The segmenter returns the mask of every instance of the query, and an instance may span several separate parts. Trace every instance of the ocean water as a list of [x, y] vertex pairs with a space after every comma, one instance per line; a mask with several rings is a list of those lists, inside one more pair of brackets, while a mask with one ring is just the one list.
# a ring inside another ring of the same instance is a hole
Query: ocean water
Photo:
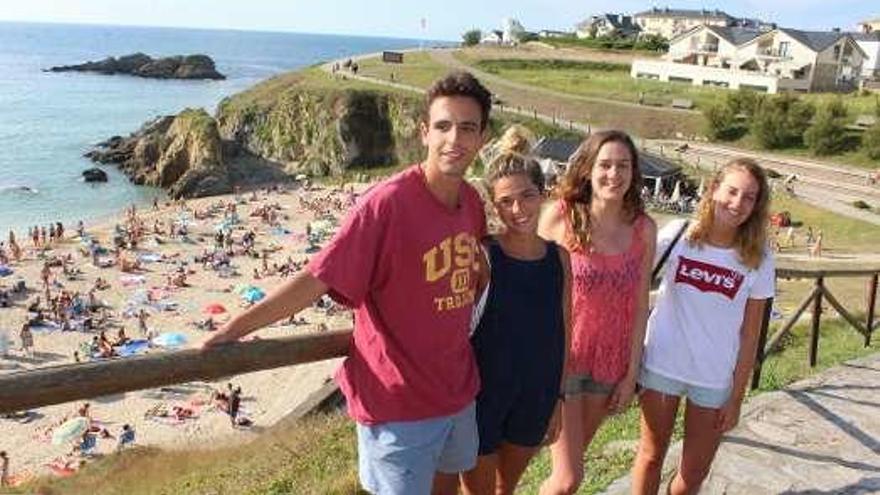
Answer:
[[[151, 117], [177, 112], [188, 107], [202, 107], [213, 113], [220, 100], [275, 74], [325, 61], [357, 54], [418, 46], [418, 40], [265, 32], [0, 22], [0, 236], [10, 229], [21, 232], [31, 225], [53, 222], [99, 221], [133, 203], [144, 204], [163, 194], [161, 190], [133, 185], [112, 166], [101, 167], [110, 175], [108, 184], [85, 184], [80, 172], [95, 165], [81, 156], [95, 144], [113, 135], [127, 135]], [[141, 51], [153, 57], [200, 53], [213, 57], [219, 71], [228, 77], [225, 81], [171, 81], [81, 73], [47, 73], [42, 69]]]

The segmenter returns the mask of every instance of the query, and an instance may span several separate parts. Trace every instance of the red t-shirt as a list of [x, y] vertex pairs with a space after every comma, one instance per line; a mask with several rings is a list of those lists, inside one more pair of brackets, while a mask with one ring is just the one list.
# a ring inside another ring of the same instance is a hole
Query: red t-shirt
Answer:
[[334, 238], [308, 265], [309, 272], [330, 287], [330, 296], [354, 309], [355, 325], [351, 352], [335, 376], [347, 400], [350, 417], [363, 424], [417, 420], [447, 415], [458, 411], [474, 399], [479, 386], [479, 377], [468, 334], [477, 281], [479, 242], [486, 229], [482, 203], [476, 191], [465, 183], [461, 185], [459, 207], [452, 209], [446, 207], [429, 191], [421, 167], [414, 165], [369, 190], [349, 215]]

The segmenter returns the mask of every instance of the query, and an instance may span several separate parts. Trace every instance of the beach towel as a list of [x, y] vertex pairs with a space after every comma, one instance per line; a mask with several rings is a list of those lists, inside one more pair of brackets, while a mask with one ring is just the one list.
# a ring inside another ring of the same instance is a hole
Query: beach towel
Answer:
[[52, 321], [44, 321], [38, 324], [30, 326], [31, 331], [36, 332], [50, 332], [62, 329], [61, 328], [61, 325]]
[[162, 260], [162, 255], [155, 253], [151, 253], [143, 253], [138, 255], [138, 259], [143, 262], [149, 263], [158, 262]]
[[122, 357], [126, 357], [144, 353], [149, 349], [149, 342], [145, 339], [135, 339], [137, 340], [132, 340], [123, 345], [114, 347], [115, 350], [118, 356]]
[[142, 275], [120, 275], [120, 281], [123, 286], [128, 287], [136, 285], [143, 284], [146, 282], [146, 277]]

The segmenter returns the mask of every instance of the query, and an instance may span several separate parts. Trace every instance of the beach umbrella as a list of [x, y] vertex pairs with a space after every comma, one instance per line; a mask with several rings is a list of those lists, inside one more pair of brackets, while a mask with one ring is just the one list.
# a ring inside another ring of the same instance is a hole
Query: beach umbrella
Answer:
[[5, 277], [11, 275], [14, 271], [9, 267], [5, 265], [0, 265], [0, 276]]
[[253, 286], [247, 289], [242, 296], [244, 300], [250, 303], [253, 303], [262, 299], [265, 297], [265, 292], [261, 289]]
[[675, 202], [679, 201], [681, 197], [681, 181], [676, 181], [674, 188], [674, 189], [670, 198], [670, 201]]
[[90, 423], [89, 419], [85, 417], [76, 417], [65, 422], [53, 430], [52, 439], [52, 445], [63, 445], [78, 439], [84, 433], [89, 429]]
[[174, 347], [184, 345], [187, 341], [186, 336], [180, 333], [170, 332], [165, 332], [152, 339], [152, 344], [163, 347]]
[[224, 313], [227, 311], [225, 307], [218, 303], [212, 303], [205, 306], [203, 312], [210, 315], [215, 315]]

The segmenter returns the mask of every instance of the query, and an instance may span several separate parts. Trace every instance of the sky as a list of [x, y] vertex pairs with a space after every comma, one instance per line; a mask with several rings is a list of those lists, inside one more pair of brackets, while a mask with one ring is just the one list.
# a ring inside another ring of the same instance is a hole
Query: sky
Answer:
[[[232, 29], [416, 38], [457, 41], [463, 32], [470, 29], [498, 29], [506, 16], [518, 19], [530, 32], [544, 29], [571, 30], [573, 25], [592, 14], [608, 12], [609, 2], [598, 0], [446, 0], [439, 1], [395, 0], [1, 0], [0, 21], [17, 21]], [[880, 0], [730, 0], [711, 2], [686, 0], [660, 1], [617, 0], [614, 4], [615, 12], [634, 13], [653, 7], [721, 9], [736, 17], [756, 17], [786, 27], [809, 30], [828, 30], [835, 27], [853, 31], [859, 21], [880, 16]]]

